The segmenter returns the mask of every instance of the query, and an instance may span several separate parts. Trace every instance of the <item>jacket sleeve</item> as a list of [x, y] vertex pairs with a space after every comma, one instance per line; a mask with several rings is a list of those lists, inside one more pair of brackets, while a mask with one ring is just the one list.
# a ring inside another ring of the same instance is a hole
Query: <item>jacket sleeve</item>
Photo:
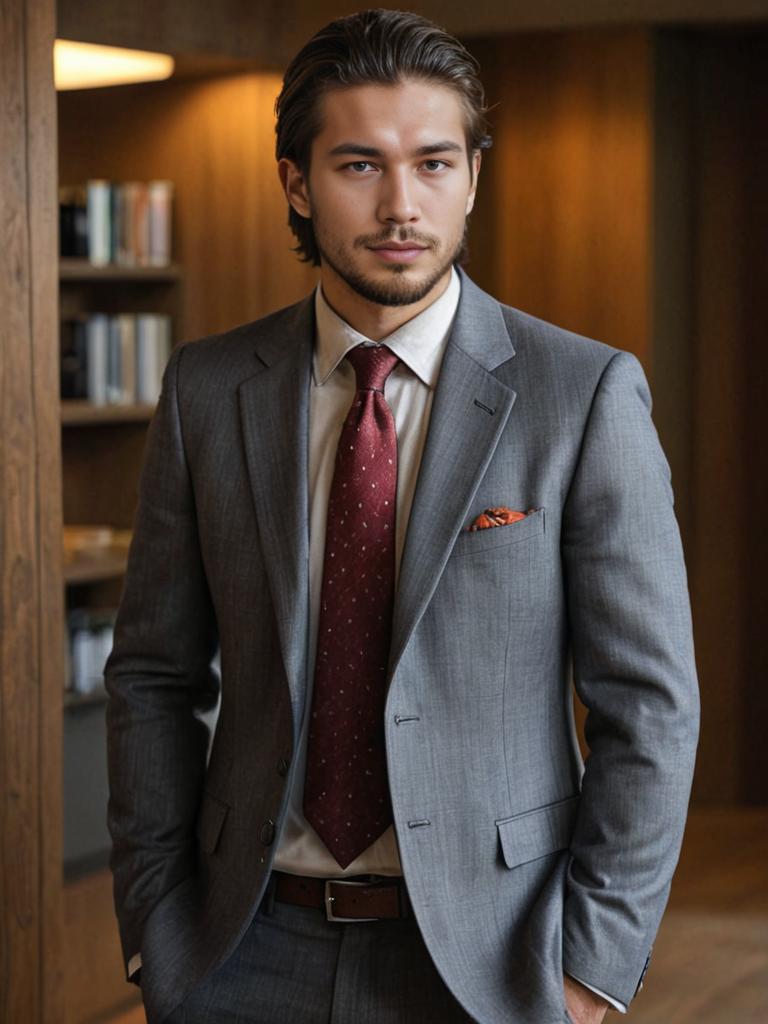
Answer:
[[164, 375], [162, 393], [149, 432], [139, 491], [139, 501], [124, 590], [116, 623], [114, 647], [106, 665], [108, 759], [110, 792], [108, 822], [113, 844], [111, 864], [114, 877], [115, 902], [126, 963], [140, 951], [143, 922], [162, 897], [195, 870], [194, 826], [206, 765], [208, 731], [197, 715], [217, 701], [218, 680], [210, 665], [217, 641], [216, 623], [200, 553], [193, 490], [185, 455], [178, 401], [179, 371], [184, 349], [175, 349]]
[[643, 372], [634, 356], [618, 352], [606, 367], [594, 397], [578, 462], [565, 506], [562, 541], [576, 691], [587, 709], [586, 736], [589, 747], [571, 853], [564, 911], [563, 970], [627, 1005], [635, 995], [646, 971], [651, 946], [665, 906], [682, 839], [698, 735], [699, 706], [686, 578], [667, 465], [650, 417], [650, 396]]

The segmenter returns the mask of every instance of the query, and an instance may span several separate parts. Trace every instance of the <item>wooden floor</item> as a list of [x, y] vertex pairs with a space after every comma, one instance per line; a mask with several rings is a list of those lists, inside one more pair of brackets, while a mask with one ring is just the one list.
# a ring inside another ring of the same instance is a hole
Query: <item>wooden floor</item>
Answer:
[[[659, 933], [644, 989], [633, 1003], [627, 1019], [634, 1024], [768, 1024], [768, 810], [695, 811], [691, 816], [668, 910]], [[145, 1024], [142, 1011], [137, 1009], [113, 1019], [113, 1024]], [[608, 1024], [617, 1024], [623, 1018], [609, 1013]]]

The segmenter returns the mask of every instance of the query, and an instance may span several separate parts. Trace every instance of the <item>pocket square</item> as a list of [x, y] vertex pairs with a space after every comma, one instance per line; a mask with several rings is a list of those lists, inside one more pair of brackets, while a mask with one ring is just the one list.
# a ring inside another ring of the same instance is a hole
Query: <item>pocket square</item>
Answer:
[[483, 529], [512, 524], [525, 518], [536, 510], [531, 509], [526, 512], [517, 511], [504, 506], [485, 509], [483, 513], [476, 517], [472, 524], [465, 528], [467, 532], [472, 532]]

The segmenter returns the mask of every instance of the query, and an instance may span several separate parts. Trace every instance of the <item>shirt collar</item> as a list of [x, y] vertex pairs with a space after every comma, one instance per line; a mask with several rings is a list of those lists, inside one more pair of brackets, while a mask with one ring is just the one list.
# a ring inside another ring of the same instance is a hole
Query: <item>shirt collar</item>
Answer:
[[[436, 388], [442, 358], [458, 305], [461, 289], [459, 276], [453, 267], [449, 285], [440, 297], [423, 311], [380, 342], [389, 348], [429, 387]], [[350, 349], [360, 344], [376, 344], [343, 321], [328, 304], [318, 283], [315, 294], [316, 330], [316, 342], [313, 360], [314, 385], [322, 386]]]

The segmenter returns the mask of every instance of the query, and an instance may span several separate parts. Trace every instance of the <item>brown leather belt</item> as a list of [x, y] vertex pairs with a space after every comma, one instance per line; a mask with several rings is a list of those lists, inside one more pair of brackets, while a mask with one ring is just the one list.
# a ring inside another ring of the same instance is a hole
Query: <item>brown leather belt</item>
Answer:
[[296, 875], [274, 871], [273, 878], [275, 883], [274, 898], [281, 902], [324, 910], [329, 921], [342, 922], [355, 922], [388, 919], [408, 918], [412, 916], [409, 898], [402, 878], [389, 878], [373, 881], [350, 879], [326, 879]]

